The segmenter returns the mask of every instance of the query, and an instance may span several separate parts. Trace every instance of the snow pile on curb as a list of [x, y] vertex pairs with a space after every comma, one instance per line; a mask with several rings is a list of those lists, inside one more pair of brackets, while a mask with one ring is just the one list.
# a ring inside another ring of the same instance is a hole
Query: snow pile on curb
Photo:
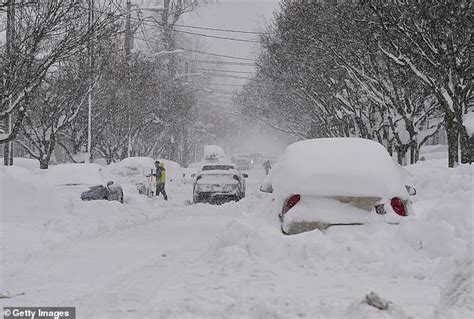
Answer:
[[473, 277], [474, 273], [473, 269], [474, 268], [472, 246], [469, 252], [463, 259], [457, 260], [455, 267], [446, 285], [441, 293], [440, 304], [437, 313], [437, 318], [472, 318], [474, 315], [474, 296]]
[[150, 200], [146, 197], [136, 194], [125, 194], [125, 204], [123, 205], [115, 201], [82, 201], [79, 194], [88, 186], [57, 186], [74, 180], [75, 177], [82, 178], [89, 172], [88, 167], [84, 166], [84, 176], [75, 176], [67, 177], [71, 164], [52, 166], [48, 171], [15, 166], [9, 167], [0, 167], [0, 190], [1, 212], [0, 234], [2, 238], [8, 238], [8, 244], [3, 244], [0, 264], [7, 262], [21, 264], [36, 254], [40, 254], [42, 250], [74, 240], [98, 237], [111, 232], [147, 223], [162, 218], [162, 214], [148, 210]]
[[353, 319], [412, 319], [412, 317], [408, 316], [403, 309], [399, 306], [394, 304], [390, 301], [380, 297], [380, 296], [373, 292], [371, 292], [365, 296], [362, 300], [356, 302], [349, 307], [347, 311], [347, 317]]
[[[452, 169], [447, 168], [445, 160], [429, 160], [409, 167], [418, 193], [413, 199], [416, 215], [404, 218], [399, 225], [367, 225], [356, 227], [333, 227], [324, 232], [314, 231], [292, 236], [281, 236], [277, 216], [267, 216], [265, 207], [271, 204], [269, 198], [251, 213], [237, 216], [218, 237], [214, 246], [210, 248], [208, 258], [217, 262], [231, 272], [241, 273], [243, 269], [258, 267], [265, 271], [298, 281], [305, 275], [310, 283], [315, 273], [329, 273], [328, 277], [336, 274], [340, 276], [350, 270], [351, 278], [348, 284], [359, 279], [352, 276], [370, 277], [359, 282], [357, 289], [367, 294], [374, 286], [385, 293], [387, 278], [404, 278], [395, 280], [388, 297], [400, 306], [394, 306], [391, 312], [383, 311], [358, 302], [349, 308], [350, 318], [424, 318], [431, 318], [439, 303], [444, 305], [438, 309], [438, 315], [455, 310], [456, 318], [469, 318], [468, 311], [472, 311], [472, 251], [468, 248], [472, 243], [473, 227], [472, 220], [472, 167], [465, 165]], [[453, 268], [455, 259], [470, 254], [471, 260], [460, 263], [453, 277], [448, 276]], [[422, 286], [437, 290], [447, 284], [440, 301], [438, 293], [424, 294], [420, 290]], [[330, 284], [330, 278], [323, 278], [314, 285], [323, 287]], [[413, 304], [418, 303], [424, 306], [423, 312]], [[378, 280], [384, 282], [378, 286], [370, 282]], [[353, 291], [353, 300], [360, 298]], [[299, 273], [298, 277], [292, 277], [292, 273]], [[286, 273], [279, 273], [281, 269], [286, 269]], [[405, 286], [397, 281], [406, 281]], [[416, 301], [411, 300], [416, 293]], [[288, 288], [289, 294], [295, 292]], [[333, 308], [329, 314], [335, 313]]]

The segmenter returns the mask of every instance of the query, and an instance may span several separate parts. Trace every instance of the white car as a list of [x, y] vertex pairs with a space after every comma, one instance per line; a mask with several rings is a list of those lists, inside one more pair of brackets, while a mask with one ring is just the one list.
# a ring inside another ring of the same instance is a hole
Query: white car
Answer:
[[357, 225], [374, 222], [398, 223], [403, 217], [413, 213], [409, 196], [417, 193], [413, 188], [405, 186], [400, 175], [400, 171], [384, 147], [380, 144], [371, 140], [352, 138], [330, 138], [306, 140], [297, 142], [287, 147], [285, 153], [276, 164], [263, 183], [260, 191], [272, 193], [271, 214], [279, 217], [283, 234], [295, 234], [316, 229], [325, 230], [330, 226]]
[[201, 170], [196, 176], [193, 187], [193, 202], [196, 203], [202, 202], [217, 203], [219, 204], [224, 202], [233, 200], [237, 201], [245, 197], [245, 180], [248, 176], [247, 174], [243, 174], [232, 164], [208, 164], [203, 166]]

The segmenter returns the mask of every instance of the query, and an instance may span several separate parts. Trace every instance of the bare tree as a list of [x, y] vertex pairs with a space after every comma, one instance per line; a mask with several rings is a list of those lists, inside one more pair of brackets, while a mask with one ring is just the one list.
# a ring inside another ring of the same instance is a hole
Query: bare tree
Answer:
[[448, 136], [449, 156], [449, 166], [453, 168], [458, 162], [458, 151], [461, 150], [461, 162], [466, 163], [472, 161], [472, 143], [463, 124], [463, 117], [469, 110], [468, 100], [472, 90], [470, 52], [472, 40], [472, 9], [471, 2], [462, 0], [430, 4], [422, 2], [411, 2], [401, 5], [389, 5], [385, 6], [374, 4], [369, 5], [378, 16], [378, 21], [383, 31], [384, 36], [379, 45], [380, 49], [397, 67], [407, 70], [431, 90], [443, 112], [446, 131]]
[[58, 135], [67, 125], [75, 120], [86, 100], [88, 89], [87, 73], [82, 72], [83, 70], [68, 66], [60, 66], [57, 71], [50, 73], [42, 82], [28, 97], [26, 101], [28, 107], [23, 124], [20, 130], [20, 138], [15, 141], [24, 148], [31, 157], [39, 160], [41, 169], [47, 169], [54, 149], [58, 139]]
[[19, 131], [29, 103], [23, 103], [27, 96], [38, 87], [49, 71], [56, 67], [58, 62], [63, 61], [83, 49], [90, 38], [93, 29], [96, 40], [111, 34], [111, 28], [117, 20], [117, 15], [113, 14], [117, 6], [110, 1], [104, 2], [97, 9], [94, 21], [89, 25], [87, 19], [87, 10], [80, 1], [66, 0], [41, 0], [32, 2], [18, 2], [15, 8], [14, 40], [11, 44], [11, 51], [8, 55], [2, 52], [1, 59], [1, 67], [3, 71], [3, 80], [1, 88], [2, 100], [0, 107], [0, 121], [12, 114], [15, 119], [12, 132], [6, 132], [4, 127], [4, 134], [0, 135], [0, 144], [14, 139], [16, 134]]

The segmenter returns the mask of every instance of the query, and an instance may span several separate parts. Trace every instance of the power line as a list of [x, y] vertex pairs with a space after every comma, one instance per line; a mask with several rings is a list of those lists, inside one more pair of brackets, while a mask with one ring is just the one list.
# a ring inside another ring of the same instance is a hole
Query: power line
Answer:
[[205, 87], [196, 88], [196, 89], [205, 91], [206, 92], [210, 92], [222, 94], [235, 95], [239, 93], [240, 92], [235, 92], [223, 90], [217, 89], [206, 87]]
[[202, 71], [216, 72], [231, 73], [248, 74], [255, 74], [255, 72], [248, 71], [244, 71], [228, 70], [210, 69], [205, 68], [191, 67], [192, 69]]
[[179, 48], [182, 50], [197, 53], [209, 55], [214, 56], [223, 57], [228, 58], [241, 60], [248, 61], [254, 61], [254, 59], [245, 58], [241, 57], [226, 55], [214, 53], [212, 53], [196, 50], [184, 48]]
[[239, 76], [223, 74], [211, 73], [207, 73], [207, 75], [215, 77], [229, 78], [238, 79], [252, 80], [252, 78]]
[[[186, 34], [199, 36], [212, 38], [226, 40], [242, 42], [253, 43], [260, 43], [260, 41], [256, 40], [227, 37], [203, 34], [173, 29], [172, 31], [175, 32]], [[149, 26], [153, 27], [157, 27], [157, 25], [148, 23], [139, 18], [134, 18], [132, 17], [129, 19], [139, 22], [140, 24]], [[113, 13], [99, 10], [95, 9], [94, 12], [103, 13], [113, 16], [117, 18], [122, 18], [125, 16], [121, 15], [117, 15]], [[249, 33], [246, 31], [242, 31], [242, 33]], [[177, 26], [184, 26], [182, 25], [174, 25]], [[232, 32], [229, 29], [228, 32]], [[226, 29], [221, 29], [222, 31]], [[236, 31], [238, 30], [234, 30], [232, 31]], [[258, 34], [260, 33], [256, 33], [254, 34]], [[214, 30], [217, 31], [218, 29]]]
[[[175, 48], [178, 50], [182, 50], [192, 52], [209, 55], [213, 56], [222, 57], [228, 58], [254, 62], [256, 60], [252, 59], [234, 56], [219, 54], [215, 53], [211, 53], [203, 51], [196, 50], [184, 48]], [[135, 39], [142, 40], [148, 42], [152, 42], [156, 44], [158, 44], [161, 42], [151, 39], [147, 39], [143, 37], [135, 36], [134, 37]]]
[[[206, 83], [207, 86], [216, 86], [233, 87], [241, 87], [245, 85], [243, 84], [234, 84], [218, 83]], [[196, 84], [197, 83], [187, 82], [188, 83], [192, 84]]]
[[249, 31], [230, 29], [215, 28], [205, 27], [191, 26], [187, 25], [175, 24], [175, 26], [179, 27], [197, 29], [204, 30], [208, 30], [220, 32], [242, 33], [245, 34], [253, 34], [257, 35], [264, 34], [269, 34], [264, 32], [261, 33], [253, 31]]
[[259, 41], [255, 40], [245, 39], [233, 38], [229, 37], [225, 37], [210, 35], [185, 31], [173, 29], [173, 32], [175, 32], [192, 35], [200, 36], [204, 37], [220, 39], [224, 40], [228, 40], [241, 42], [254, 43], [260, 43]]
[[216, 64], [229, 65], [250, 66], [254, 66], [254, 63], [233, 62], [229, 62], [212, 60], [204, 60], [192, 59], [188, 61], [200, 63]]

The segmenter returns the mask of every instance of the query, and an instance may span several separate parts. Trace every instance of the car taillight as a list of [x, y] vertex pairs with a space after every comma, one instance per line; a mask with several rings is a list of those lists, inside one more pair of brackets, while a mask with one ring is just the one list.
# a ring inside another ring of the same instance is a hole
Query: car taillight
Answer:
[[234, 174], [233, 179], [239, 181], [239, 178], [236, 174], [235, 176]]
[[401, 216], [407, 216], [406, 208], [404, 204], [400, 198], [396, 197], [395, 197], [391, 199], [391, 206], [396, 213]]
[[300, 201], [301, 197], [300, 195], [293, 195], [287, 199], [284, 205], [282, 213], [284, 214], [286, 213]]

